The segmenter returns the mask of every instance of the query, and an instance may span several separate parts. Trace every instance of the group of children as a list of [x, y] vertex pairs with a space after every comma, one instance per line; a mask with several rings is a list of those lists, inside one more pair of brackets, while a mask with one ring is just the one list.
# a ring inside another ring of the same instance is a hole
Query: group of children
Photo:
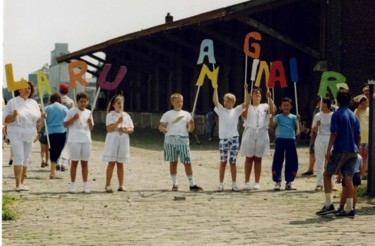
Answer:
[[[224, 105], [219, 102], [217, 88], [214, 88], [213, 96], [214, 110], [219, 118], [219, 145], [220, 159], [218, 192], [224, 191], [224, 180], [226, 165], [229, 161], [232, 180], [232, 191], [239, 191], [236, 181], [236, 164], [238, 152], [245, 157], [245, 190], [260, 189], [260, 178], [262, 157], [269, 155], [270, 151], [269, 128], [277, 127], [275, 145], [275, 151], [272, 166], [272, 178], [275, 183], [274, 191], [281, 190], [282, 170], [285, 155], [285, 190], [297, 190], [293, 184], [298, 170], [298, 160], [295, 138], [299, 130], [299, 116], [291, 113], [292, 103], [291, 98], [282, 98], [280, 107], [281, 113], [275, 115], [276, 110], [270, 91], [266, 93], [267, 103], [261, 103], [262, 96], [260, 88], [255, 88], [249, 94], [247, 84], [244, 85], [245, 99], [243, 103], [235, 107], [236, 97], [232, 94], [228, 93], [223, 96]], [[355, 198], [355, 190], [352, 183], [358, 187], [361, 178], [353, 174], [361, 169], [361, 158], [357, 156], [360, 139], [360, 128], [358, 118], [347, 108], [352, 96], [348, 90], [339, 90], [337, 98], [339, 109], [333, 114], [330, 110], [330, 100], [323, 99], [322, 112], [316, 116], [313, 123], [315, 132], [317, 132], [316, 151], [324, 153], [327, 161], [324, 172], [318, 172], [323, 176], [326, 201], [324, 207], [316, 214], [323, 215], [334, 212], [331, 197], [331, 178], [333, 174], [338, 174], [339, 179], [343, 182], [344, 190], [338, 215], [354, 217], [353, 202]], [[164, 160], [169, 163], [169, 168], [172, 181], [172, 191], [178, 191], [177, 170], [178, 159], [183, 163], [191, 191], [203, 191], [201, 187], [196, 184], [192, 169], [189, 138], [189, 132], [193, 132], [195, 127], [192, 115], [183, 109], [183, 98], [182, 94], [174, 93], [170, 98], [173, 109], [164, 113], [160, 120], [159, 131], [164, 134]], [[129, 135], [134, 132], [133, 122], [129, 114], [124, 111], [124, 97], [116, 94], [110, 101], [107, 108], [106, 125], [107, 133], [104, 146], [103, 160], [107, 162], [105, 192], [112, 193], [111, 181], [115, 165], [117, 169], [119, 186], [117, 191], [126, 191], [124, 184], [124, 163], [128, 162], [130, 144]], [[76, 95], [77, 106], [70, 109], [64, 118], [64, 127], [68, 129], [68, 135], [66, 144], [71, 162], [70, 174], [71, 180], [70, 193], [77, 193], [76, 180], [77, 167], [80, 161], [82, 167], [83, 187], [83, 192], [90, 193], [88, 185], [88, 162], [91, 150], [91, 131], [94, 126], [94, 122], [91, 111], [86, 108], [88, 101], [88, 95], [82, 91]], [[244, 121], [244, 129], [241, 145], [237, 127], [240, 116]], [[255, 183], [252, 187], [249, 182], [253, 164], [255, 171]], [[319, 163], [326, 161], [318, 159]]]

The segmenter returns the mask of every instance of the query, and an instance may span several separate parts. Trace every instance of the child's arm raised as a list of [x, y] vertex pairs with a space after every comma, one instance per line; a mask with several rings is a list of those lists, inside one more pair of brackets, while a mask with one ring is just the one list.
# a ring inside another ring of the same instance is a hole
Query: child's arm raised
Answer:
[[269, 109], [270, 114], [273, 116], [275, 115], [276, 111], [276, 107], [273, 101], [271, 92], [269, 91], [271, 90], [267, 90], [266, 96], [267, 98]]
[[218, 108], [219, 103], [218, 94], [217, 88], [214, 88], [213, 97], [213, 102], [216, 108], [217, 106]]

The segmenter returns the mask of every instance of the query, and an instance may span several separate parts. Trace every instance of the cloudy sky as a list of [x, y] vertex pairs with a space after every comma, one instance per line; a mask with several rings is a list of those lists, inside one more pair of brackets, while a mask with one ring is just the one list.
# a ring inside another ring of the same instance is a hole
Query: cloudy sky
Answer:
[[[50, 53], [54, 48], [54, 43], [68, 43], [70, 53], [107, 40], [164, 23], [166, 14], [170, 12], [175, 21], [212, 10], [246, 1], [247, 0], [3, 0], [2, 10], [3, 14], [3, 31], [2, 36], [3, 40], [3, 64], [13, 63], [14, 78], [18, 81], [21, 77], [27, 78], [28, 74], [39, 69], [45, 64], [50, 62]], [[3, 65], [1, 76], [5, 82], [4, 67]]]

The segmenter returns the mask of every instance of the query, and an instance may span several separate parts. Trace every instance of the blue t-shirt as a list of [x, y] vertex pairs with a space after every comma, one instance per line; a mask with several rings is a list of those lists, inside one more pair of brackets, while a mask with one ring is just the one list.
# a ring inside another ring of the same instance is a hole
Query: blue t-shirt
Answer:
[[336, 133], [336, 139], [333, 145], [333, 153], [358, 153], [357, 139], [360, 134], [360, 126], [358, 118], [355, 115], [348, 107], [340, 107], [337, 111], [333, 113], [331, 120], [331, 125], [330, 129], [331, 133]]
[[47, 119], [46, 119], [48, 130], [48, 134], [61, 133], [62, 133], [66, 132], [66, 128], [64, 128], [64, 121], [66, 114], [67, 116], [68, 111], [67, 107], [57, 102], [56, 102], [51, 105], [48, 105], [45, 109], [46, 114], [47, 112]]
[[298, 121], [296, 115], [290, 113], [287, 115], [281, 114], [277, 114], [275, 117], [274, 121], [277, 125], [277, 138], [295, 139], [295, 136], [296, 132], [295, 132]]

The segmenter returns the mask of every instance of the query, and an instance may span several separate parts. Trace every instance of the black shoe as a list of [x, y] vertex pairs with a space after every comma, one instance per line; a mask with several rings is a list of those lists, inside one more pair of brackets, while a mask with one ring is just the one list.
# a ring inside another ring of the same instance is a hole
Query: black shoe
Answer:
[[303, 173], [302, 172], [302, 176], [309, 176], [313, 175], [313, 172], [311, 171], [307, 171]]
[[192, 186], [190, 186], [190, 191], [194, 191], [198, 192], [199, 191], [203, 191], [203, 188], [200, 187], [196, 185]]
[[57, 165], [56, 168], [57, 171], [60, 171], [61, 169], [61, 165]]
[[176, 184], [174, 184], [172, 188], [172, 191], [178, 191], [178, 185]]
[[63, 173], [66, 169], [64, 166], [61, 166], [61, 170]]
[[325, 215], [333, 213], [337, 212], [336, 211], [334, 208], [334, 206], [332, 203], [329, 207], [323, 206], [323, 208], [317, 212], [316, 211], [316, 215]]
[[9, 160], [9, 163], [7, 164], [12, 165], [13, 164], [13, 160]]
[[340, 212], [335, 214], [336, 217], [345, 217], [354, 218], [355, 214], [355, 210], [354, 209], [349, 212], [345, 212], [344, 210]]

